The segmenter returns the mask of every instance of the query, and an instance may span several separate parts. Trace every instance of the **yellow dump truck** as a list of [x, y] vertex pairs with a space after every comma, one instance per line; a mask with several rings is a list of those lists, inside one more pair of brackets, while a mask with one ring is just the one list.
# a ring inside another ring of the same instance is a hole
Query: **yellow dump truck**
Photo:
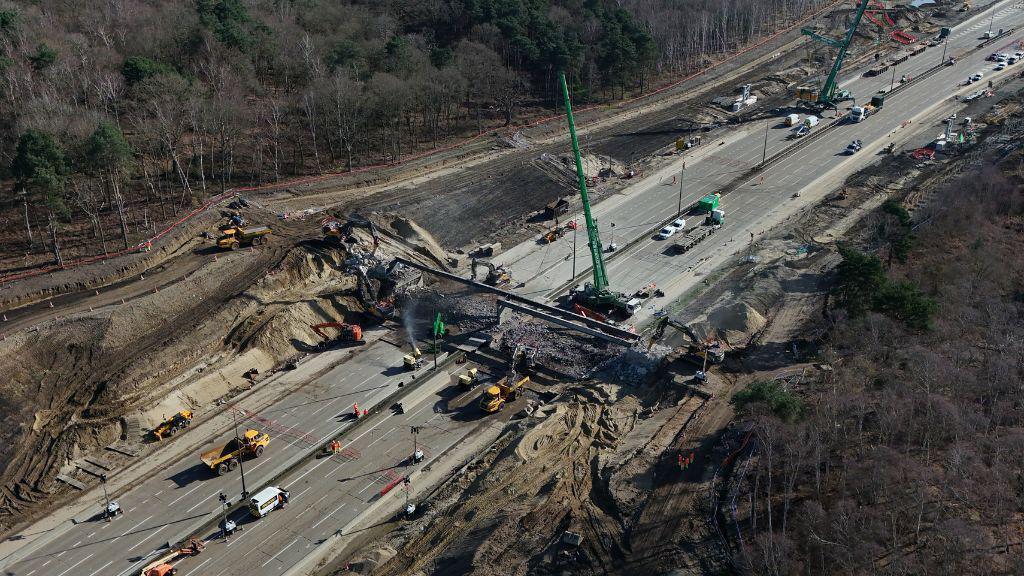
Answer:
[[247, 429], [241, 438], [235, 438], [220, 446], [204, 452], [200, 455], [202, 462], [219, 475], [222, 475], [236, 468], [239, 464], [240, 459], [250, 457], [260, 457], [269, 443], [270, 436], [255, 429]]
[[235, 250], [242, 246], [251, 245], [259, 245], [265, 242], [265, 237], [271, 234], [272, 230], [266, 226], [251, 226], [247, 227], [230, 227], [223, 230], [223, 235], [217, 239], [217, 247], [224, 249]]
[[459, 385], [462, 389], [467, 390], [471, 389], [476, 384], [477, 380], [478, 368], [475, 367], [470, 369], [464, 374], [459, 375], [458, 378]]
[[180, 430], [189, 426], [193, 418], [193, 413], [189, 410], [183, 410], [166, 420], [152, 431], [157, 440], [162, 440], [163, 438], [172, 436]]
[[512, 385], [508, 385], [508, 379], [503, 379], [496, 384], [487, 388], [484, 392], [481, 398], [480, 405], [481, 410], [487, 413], [494, 413], [500, 411], [504, 406], [507, 401], [514, 401], [523, 388], [530, 380], [529, 376], [521, 378]]

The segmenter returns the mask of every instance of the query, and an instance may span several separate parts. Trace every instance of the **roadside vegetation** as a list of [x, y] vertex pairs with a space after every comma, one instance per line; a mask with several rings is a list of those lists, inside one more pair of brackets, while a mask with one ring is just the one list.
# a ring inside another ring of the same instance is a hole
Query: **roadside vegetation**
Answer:
[[[0, 145], [0, 205], [7, 270], [134, 245], [183, 212], [224, 189], [395, 161], [481, 131], [515, 124], [557, 106], [557, 71], [568, 70], [578, 103], [608, 101], [648, 91], [654, 77], [677, 74], [703, 66], [711, 56], [733, 50], [792, 22], [794, 18], [829, 3], [825, 0], [778, 0], [769, 8], [754, 0], [664, 2], [592, 0], [478, 0], [365, 2], [200, 0], [193, 2], [135, 0], [99, 5], [47, 0], [30, 3], [1, 0], [0, 9]], [[98, 138], [108, 148], [98, 151], [93, 145]]]
[[916, 226], [910, 239], [911, 217], [895, 201], [885, 205], [867, 228], [862, 248], [843, 247], [828, 315], [831, 327], [821, 346], [822, 360], [830, 366], [825, 379], [794, 391], [805, 406], [796, 419], [790, 410], [779, 410], [781, 390], [759, 383], [734, 398], [752, 424], [757, 448], [741, 499], [747, 502], [737, 516], [745, 538], [739, 561], [756, 574], [1021, 574], [1024, 570], [1019, 515], [1024, 503], [1020, 472], [1024, 465], [1024, 414], [1020, 409], [1020, 386], [1024, 379], [1024, 226], [1024, 195], [1018, 154], [998, 164], [977, 167], [938, 190], [927, 209], [913, 216]]

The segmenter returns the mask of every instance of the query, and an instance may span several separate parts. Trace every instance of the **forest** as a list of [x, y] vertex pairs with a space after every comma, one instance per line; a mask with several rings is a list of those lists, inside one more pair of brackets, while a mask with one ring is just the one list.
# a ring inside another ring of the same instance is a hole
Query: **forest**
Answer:
[[21, 2], [0, 0], [0, 171], [0, 219], [4, 223], [6, 256], [25, 253], [24, 264], [5, 261], [3, 267], [38, 265], [40, 257], [58, 262], [70, 254], [105, 253], [132, 246], [182, 211], [236, 185], [265, 185], [301, 175], [341, 172], [361, 166], [394, 163], [405, 156], [490, 129], [511, 126], [555, 104], [557, 71], [567, 70], [578, 102], [606, 102], [647, 91], [652, 83], [697, 68], [710, 57], [736, 49], [828, 3], [824, 0], [241, 0], [109, 0], [85, 3], [44, 0]]
[[844, 246], [827, 315], [827, 335], [821, 343], [821, 359], [833, 368], [822, 381], [788, 390], [776, 382], [757, 382], [736, 395], [734, 402], [750, 423], [759, 448], [740, 497], [745, 503], [737, 521], [745, 536], [740, 562], [755, 574], [1011, 575], [1024, 573], [1024, 544], [1019, 527], [1024, 503], [1021, 386], [1024, 379], [1024, 283], [1021, 276], [1024, 203], [1019, 156], [1001, 165], [981, 164], [938, 189], [927, 210], [912, 219], [896, 202], [888, 202], [868, 223], [864, 246]]

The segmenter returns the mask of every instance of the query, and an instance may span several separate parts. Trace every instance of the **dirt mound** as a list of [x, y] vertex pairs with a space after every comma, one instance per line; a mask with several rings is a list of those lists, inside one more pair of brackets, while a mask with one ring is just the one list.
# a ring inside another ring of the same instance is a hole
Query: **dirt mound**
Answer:
[[511, 354], [519, 344], [529, 346], [537, 350], [535, 359], [538, 364], [572, 379], [582, 379], [593, 371], [594, 367], [612, 359], [623, 353], [625, 348], [594, 338], [586, 336], [578, 332], [546, 323], [529, 316], [516, 313], [511, 315], [502, 323], [490, 331], [495, 343], [506, 353]]
[[391, 232], [403, 241], [413, 247], [415, 251], [434, 260], [436, 263], [444, 265], [447, 261], [447, 254], [432, 235], [413, 221], [406, 217], [394, 215], [385, 215], [374, 217], [383, 230]]
[[715, 338], [723, 341], [735, 348], [744, 346], [752, 337], [763, 329], [767, 324], [770, 311], [780, 302], [784, 295], [780, 282], [772, 276], [764, 276], [753, 279], [742, 291], [724, 293], [706, 313], [696, 318], [689, 326], [699, 338]]

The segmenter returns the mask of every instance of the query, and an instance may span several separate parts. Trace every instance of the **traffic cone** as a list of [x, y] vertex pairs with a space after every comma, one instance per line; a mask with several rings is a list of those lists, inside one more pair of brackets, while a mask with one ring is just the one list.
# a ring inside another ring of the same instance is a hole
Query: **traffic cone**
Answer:
[[367, 416], [368, 414], [368, 409], [364, 409], [362, 413], [363, 416]]

